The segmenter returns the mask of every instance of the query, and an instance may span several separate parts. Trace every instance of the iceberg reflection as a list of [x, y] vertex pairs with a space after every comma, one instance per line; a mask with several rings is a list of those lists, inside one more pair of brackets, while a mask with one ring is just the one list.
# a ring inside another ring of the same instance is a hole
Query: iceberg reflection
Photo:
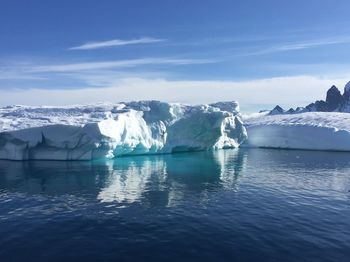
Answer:
[[160, 180], [166, 173], [166, 162], [161, 159], [145, 159], [141, 157], [143, 159], [126, 158], [118, 159], [113, 162], [113, 170], [109, 173], [105, 179], [105, 185], [98, 194], [97, 198], [103, 202], [111, 202], [115, 201], [121, 203], [125, 202], [128, 203], [132, 203], [139, 200], [146, 189], [147, 184], [153, 174], [159, 176]]
[[204, 198], [209, 191], [224, 187], [234, 187], [237, 182], [237, 176], [244, 166], [245, 154], [241, 154], [240, 150], [222, 150], [214, 152], [182, 153], [178, 154], [129, 157], [123, 157], [112, 160], [105, 160], [89, 162], [59, 161], [22, 161], [18, 162], [6, 161], [0, 161], [0, 189], [28, 194], [62, 195], [67, 194], [94, 198], [101, 202], [134, 203], [140, 201], [144, 204], [151, 205], [172, 206], [189, 195]]
[[229, 183], [228, 187], [237, 182], [237, 176], [243, 165], [244, 160], [244, 156], [240, 156], [239, 150], [221, 150], [223, 151], [211, 152], [186, 153], [158, 156], [125, 157], [113, 160], [113, 171], [107, 177], [105, 181], [106, 186], [102, 188], [97, 198], [103, 202], [107, 202], [132, 203], [138, 201], [155, 205], [161, 201], [162, 205], [171, 206], [182, 199], [185, 191], [205, 196], [205, 190], [212, 190], [216, 187], [220, 187], [224, 184]]
[[341, 153], [252, 149], [236, 149], [234, 150], [221, 150], [213, 152], [184, 153], [165, 155], [123, 157], [111, 160], [92, 161], [0, 161], [0, 197], [8, 193], [16, 193], [28, 195], [53, 196], [66, 196], [86, 199], [91, 203], [118, 203], [122, 205], [141, 204], [146, 207], [168, 207], [180, 204], [190, 200], [197, 201], [205, 204], [210, 194], [223, 189], [237, 191], [246, 187], [264, 190], [272, 189], [281, 192], [292, 189], [296, 192], [311, 191], [321, 196], [326, 194], [330, 197], [335, 192], [347, 192], [350, 188], [350, 177], [336, 174], [346, 171], [350, 172], [349, 165], [349, 154]]

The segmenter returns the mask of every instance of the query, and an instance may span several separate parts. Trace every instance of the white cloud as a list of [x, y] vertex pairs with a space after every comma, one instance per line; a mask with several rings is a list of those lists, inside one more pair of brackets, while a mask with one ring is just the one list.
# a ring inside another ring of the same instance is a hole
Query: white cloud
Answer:
[[160, 39], [149, 37], [143, 37], [143, 38], [128, 40], [115, 39], [107, 41], [94, 42], [90, 42], [83, 44], [79, 46], [68, 48], [71, 50], [85, 50], [98, 49], [110, 47], [119, 46], [131, 45], [140, 44], [147, 44], [161, 42], [165, 41], [165, 39]]
[[350, 43], [350, 39], [349, 37], [345, 37], [343, 38], [336, 38], [320, 39], [311, 41], [299, 42], [290, 43], [278, 45], [265, 49], [262, 50], [251, 54], [265, 54], [279, 52], [283, 52], [297, 50], [308, 49], [322, 46], [333, 45], [339, 44]]
[[81, 63], [59, 64], [54, 64], [35, 66], [28, 67], [26, 70], [32, 72], [72, 72], [92, 70], [106, 69], [117, 68], [126, 68], [139, 66], [146, 65], [162, 65], [160, 64], [169, 65], [180, 65], [201, 64], [212, 63], [216, 62], [215, 60], [199, 59], [183, 59], [161, 58], [144, 58], [142, 59], [118, 60], [110, 61], [88, 62]]
[[338, 44], [347, 43], [349, 43], [350, 39], [348, 38], [346, 39], [323, 39], [314, 41], [297, 43], [288, 44], [280, 46], [275, 48], [276, 51], [285, 51], [294, 50], [305, 49], [322, 46]]
[[[270, 54], [284, 52], [301, 50], [308, 49], [325, 46], [331, 45], [346, 44], [350, 43], [350, 37], [341, 37], [337, 38], [331, 38], [317, 39], [308, 41], [290, 42], [282, 43], [278, 43], [263, 47], [259, 46], [255, 46], [254, 49], [248, 50], [241, 50], [235, 54], [228, 56], [224, 56], [227, 58], [246, 56], [252, 56]], [[231, 50], [231, 54], [234, 50]], [[227, 50], [224, 52], [228, 53]]]
[[38, 89], [9, 91], [3, 91], [0, 100], [0, 105], [16, 104], [39, 105], [63, 105], [85, 103], [93, 103], [106, 101], [113, 102], [136, 100], [148, 100], [153, 99], [165, 101], [190, 103], [191, 104], [235, 100], [240, 102], [242, 108], [246, 110], [252, 110], [252, 106], [255, 105], [254, 110], [263, 109], [263, 105], [271, 107], [277, 103], [284, 107], [305, 105], [317, 99], [324, 99], [325, 93], [330, 86], [334, 84], [342, 88], [348, 80], [344, 78], [327, 78], [308, 76], [295, 76], [293, 77], [283, 77], [246, 81], [170, 81], [163, 79], [149, 79], [131, 78], [123, 79], [119, 81], [111, 87], [70, 90], [42, 90]]

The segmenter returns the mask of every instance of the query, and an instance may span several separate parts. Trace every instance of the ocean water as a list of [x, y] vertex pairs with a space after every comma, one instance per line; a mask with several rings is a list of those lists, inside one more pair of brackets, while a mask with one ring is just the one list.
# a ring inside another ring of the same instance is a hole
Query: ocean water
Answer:
[[0, 161], [0, 261], [245, 261], [350, 261], [350, 153], [255, 149], [240, 149], [219, 151], [148, 156], [126, 157], [113, 160], [88, 162], [28, 161], [22, 162]]

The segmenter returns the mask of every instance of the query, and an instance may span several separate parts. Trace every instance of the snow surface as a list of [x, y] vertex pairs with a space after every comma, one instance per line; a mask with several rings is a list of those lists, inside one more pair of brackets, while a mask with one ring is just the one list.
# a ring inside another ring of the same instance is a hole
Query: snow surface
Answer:
[[123, 155], [140, 154], [169, 153], [181, 151], [194, 151], [237, 147], [248, 137], [240, 117], [238, 104], [234, 102], [221, 102], [216, 104], [192, 106], [173, 103], [165, 103], [157, 101], [141, 101], [128, 103], [57, 107], [47, 107], [11, 106], [0, 108], [0, 159], [21, 160], [33, 159], [50, 160], [87, 160], [99, 158], [111, 158]]
[[350, 113], [324, 112], [308, 112], [307, 113], [280, 115], [267, 115], [263, 113], [249, 116], [243, 116], [243, 120], [248, 134], [248, 140], [241, 146], [250, 147], [265, 147], [274, 148], [297, 149], [319, 150], [350, 151]]

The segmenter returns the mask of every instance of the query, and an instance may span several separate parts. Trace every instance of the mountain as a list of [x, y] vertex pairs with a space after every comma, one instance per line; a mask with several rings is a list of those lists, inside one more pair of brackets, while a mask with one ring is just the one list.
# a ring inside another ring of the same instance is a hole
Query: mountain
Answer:
[[284, 114], [293, 114], [307, 112], [343, 112], [350, 113], [350, 81], [345, 86], [343, 94], [341, 94], [340, 90], [334, 85], [328, 90], [326, 96], [326, 100], [318, 100], [310, 104], [305, 107], [298, 107], [295, 109], [292, 108], [286, 111], [278, 105], [273, 109], [269, 113], [269, 115]]

